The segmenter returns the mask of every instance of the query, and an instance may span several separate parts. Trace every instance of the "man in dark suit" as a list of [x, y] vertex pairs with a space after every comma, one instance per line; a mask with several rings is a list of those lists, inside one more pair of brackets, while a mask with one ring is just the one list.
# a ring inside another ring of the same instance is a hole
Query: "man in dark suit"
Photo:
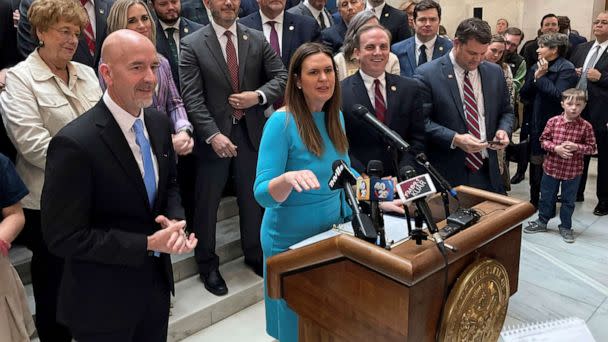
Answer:
[[501, 68], [495, 63], [481, 62], [491, 40], [491, 28], [487, 23], [477, 18], [471, 18], [461, 22], [456, 31], [453, 48], [450, 53], [416, 68], [416, 77], [420, 78], [428, 88], [429, 93], [425, 101], [427, 144], [428, 157], [431, 162], [446, 178], [453, 185], [467, 185], [486, 190], [504, 193], [504, 188], [499, 171], [496, 149], [503, 149], [508, 145], [514, 119], [513, 109], [510, 104], [507, 87]]
[[181, 5], [180, 0], [152, 0], [152, 6], [158, 19], [156, 25], [156, 47], [158, 52], [168, 59], [170, 64], [173, 78], [175, 83], [178, 88], [180, 87], [178, 69], [179, 60], [180, 40], [184, 37], [204, 26], [199, 24], [181, 16]]
[[147, 38], [131, 30], [120, 30], [108, 36], [103, 48], [103, 62], [100, 73], [109, 88], [98, 104], [65, 127], [51, 140], [48, 151], [44, 186], [41, 201], [41, 216], [44, 238], [51, 252], [65, 259], [65, 267], [59, 293], [58, 318], [69, 327], [76, 341], [166, 341], [168, 324], [170, 292], [174, 291], [170, 254], [190, 252], [198, 242], [192, 233], [189, 238], [184, 231], [185, 221], [172, 221], [184, 217], [175, 176], [175, 156], [171, 139], [171, 125], [166, 115], [153, 109], [143, 109], [151, 105], [156, 83], [156, 68], [159, 64], [154, 46]]
[[430, 0], [424, 0], [414, 6], [413, 18], [415, 29], [415, 35], [403, 41], [397, 43], [393, 45], [391, 50], [399, 59], [401, 76], [412, 77], [416, 68], [428, 61], [436, 59], [444, 55], [450, 51], [452, 47], [452, 42], [445, 38], [438, 36], [439, 27], [441, 19], [441, 7], [437, 2]]
[[352, 166], [360, 173], [366, 172], [367, 163], [371, 160], [379, 160], [383, 162], [385, 175], [396, 177], [400, 168], [406, 165], [417, 165], [410, 153], [397, 153], [388, 149], [383, 137], [353, 113], [354, 104], [360, 104], [366, 107], [370, 113], [375, 113], [376, 117], [396, 132], [411, 145], [413, 155], [424, 150], [425, 139], [424, 116], [422, 112], [422, 98], [423, 86], [418, 80], [402, 77], [385, 72], [385, 67], [388, 62], [390, 50], [390, 40], [388, 30], [381, 25], [374, 25], [361, 28], [355, 39], [354, 55], [358, 58], [360, 66], [359, 71], [343, 80], [341, 84], [342, 92], [342, 110], [344, 114], [346, 134], [350, 143], [350, 154]]
[[289, 13], [284, 10], [285, 0], [259, 0], [260, 10], [253, 13], [239, 20], [240, 24], [262, 32], [273, 49], [281, 58], [286, 68], [288, 68], [291, 57], [297, 48], [304, 43], [318, 41], [320, 35], [318, 26], [313, 18]]
[[[538, 52], [537, 54], [538, 44], [535, 37], [533, 40], [527, 41], [521, 49], [520, 53], [525, 60], [528, 68], [534, 65], [538, 62]], [[550, 13], [545, 15], [541, 20], [540, 27], [538, 32], [538, 36], [549, 33], [559, 33], [558, 17], [554, 14]]]
[[334, 54], [338, 53], [342, 47], [347, 27], [353, 17], [358, 13], [365, 9], [365, 4], [364, 0], [340, 0], [338, 3], [338, 16], [333, 15], [335, 24], [321, 32], [321, 41], [332, 49]]
[[[572, 55], [571, 60], [576, 67], [577, 72], [581, 78], [577, 87], [588, 90], [588, 103], [582, 115], [592, 124], [596, 138], [598, 151], [598, 162], [596, 194], [598, 199], [598, 203], [594, 210], [594, 214], [599, 216], [608, 215], [608, 114], [606, 110], [608, 106], [608, 52], [606, 48], [608, 44], [608, 12], [604, 11], [599, 14], [593, 24], [593, 33], [597, 40], [579, 45]], [[585, 157], [585, 169], [580, 183], [577, 197], [583, 197], [590, 158]]]
[[567, 35], [569, 42], [569, 46], [568, 50], [565, 57], [569, 60], [572, 53], [576, 48], [580, 44], [587, 42], [586, 38], [571, 30], [571, 24], [570, 20], [568, 16], [558, 16], [558, 22], [559, 32]]
[[209, 20], [207, 11], [204, 5], [202, 0], [181, 0], [181, 14], [183, 17], [195, 22], [204, 26], [205, 25], [209, 24]]
[[[12, 18], [16, 10], [18, 14], [19, 0], [0, 0], [0, 16], [1, 20], [0, 29], [0, 45], [4, 49], [0, 57], [0, 92], [4, 91], [6, 72], [8, 69], [24, 59], [18, 54], [16, 37], [17, 33], [15, 22]], [[16, 151], [6, 133], [4, 125], [0, 125], [0, 152], [6, 156], [14, 162], [16, 155]]]
[[212, 11], [212, 21], [209, 25], [182, 39], [179, 71], [184, 102], [195, 131], [195, 150], [198, 161], [196, 189], [195, 229], [202, 242], [194, 251], [201, 278], [207, 290], [217, 295], [225, 295], [228, 290], [219, 270], [219, 259], [215, 252], [217, 211], [223, 190], [230, 176], [234, 179], [239, 210], [241, 233], [241, 244], [246, 262], [258, 275], [262, 275], [262, 256], [259, 233], [263, 209], [254, 200], [253, 189], [259, 144], [265, 120], [264, 109], [282, 96], [286, 85], [287, 73], [282, 61], [269, 44], [263, 33], [246, 27], [236, 22], [240, 0], [205, 0], [205, 5]]
[[330, 27], [334, 25], [334, 20], [331, 14], [325, 7], [327, 0], [304, 0], [298, 5], [293, 7], [288, 10], [289, 13], [312, 17], [312, 18], [316, 20], [319, 26], [320, 30], [323, 30]]
[[[106, 23], [107, 16], [114, 0], [84, 0], [84, 8], [89, 18], [94, 38], [94, 50], [91, 51], [87, 42], [87, 36], [83, 33], [80, 38], [78, 46], [72, 60], [89, 66], [97, 71], [97, 66], [99, 62], [101, 49], [103, 42], [107, 34]], [[25, 59], [37, 46], [36, 41], [31, 34], [31, 27], [27, 15], [29, 8], [34, 0], [22, 0], [20, 6], [20, 16], [17, 39], [19, 52]], [[77, 0], [82, 2], [83, 0]]]
[[407, 14], [400, 10], [389, 5], [383, 0], [368, 0], [366, 9], [374, 12], [380, 23], [390, 31], [391, 35], [391, 45], [404, 40], [411, 36], [411, 32], [408, 23]]

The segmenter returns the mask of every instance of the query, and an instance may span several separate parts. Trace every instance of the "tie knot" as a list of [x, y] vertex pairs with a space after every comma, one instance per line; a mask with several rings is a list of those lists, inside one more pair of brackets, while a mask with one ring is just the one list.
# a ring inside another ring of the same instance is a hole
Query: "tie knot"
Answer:
[[374, 84], [375, 86], [379, 86], [380, 84], [380, 83], [379, 79], [374, 79]]
[[178, 30], [174, 27], [168, 27], [164, 30], [170, 35], [172, 35]]
[[224, 34], [228, 39], [231, 39], [232, 35], [232, 32], [228, 30], [226, 30]]
[[143, 121], [140, 119], [136, 119], [133, 125], [133, 129], [137, 135], [143, 132]]
[[83, 6], [90, 0], [80, 0], [80, 2], [82, 5]]
[[419, 49], [421, 51], [425, 51], [427, 48], [425, 44], [422, 44]]
[[271, 20], [267, 22], [268, 26], [269, 24], [273, 29], [276, 23], [276, 21]]

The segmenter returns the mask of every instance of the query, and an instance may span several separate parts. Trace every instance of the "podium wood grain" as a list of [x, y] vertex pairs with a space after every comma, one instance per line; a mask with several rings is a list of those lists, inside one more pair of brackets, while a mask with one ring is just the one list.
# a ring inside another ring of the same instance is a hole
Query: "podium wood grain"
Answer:
[[[416, 245], [414, 241], [408, 241], [389, 251], [347, 235], [341, 235], [300, 249], [285, 252], [268, 259], [267, 268], [267, 285], [269, 296], [273, 298], [283, 298], [300, 317], [299, 326], [300, 341], [433, 341], [443, 305], [444, 281], [444, 260], [432, 241], [424, 241], [422, 245]], [[511, 295], [517, 291], [521, 237], [521, 221], [533, 214], [534, 209], [529, 203], [477, 189], [462, 186], [457, 188], [461, 206], [478, 208], [484, 215], [478, 223], [445, 241], [457, 247], [458, 252], [448, 252], [448, 287], [452, 286], [462, 271], [471, 263], [481, 257], [489, 257], [502, 263], [508, 271]], [[443, 212], [439, 197], [429, 202], [436, 220], [440, 219]], [[452, 210], [456, 209], [457, 203], [451, 202]], [[446, 221], [440, 221], [438, 227], [443, 227]]]

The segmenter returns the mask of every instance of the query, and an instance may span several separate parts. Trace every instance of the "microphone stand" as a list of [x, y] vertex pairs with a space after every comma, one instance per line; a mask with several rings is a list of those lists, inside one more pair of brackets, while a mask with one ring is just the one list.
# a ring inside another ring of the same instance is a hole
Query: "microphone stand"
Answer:
[[[389, 144], [388, 148], [391, 153], [392, 157], [392, 162], [393, 166], [396, 171], [397, 175], [396, 176], [398, 180], [398, 183], [403, 181], [406, 179], [403, 179], [399, 173], [398, 158], [398, 153], [400, 152]], [[404, 204], [404, 211], [408, 236], [412, 236], [412, 231], [411, 218], [407, 205]], [[395, 196], [397, 193], [397, 189], [395, 189]], [[418, 243], [419, 244], [422, 242]]]
[[442, 199], [445, 215], [445, 219], [450, 215], [449, 204], [448, 190], [443, 183], [439, 177], [438, 172], [430, 163], [424, 154], [417, 154], [415, 157], [419, 164], [423, 166], [426, 170], [433, 178], [436, 184], [440, 188], [440, 192]]

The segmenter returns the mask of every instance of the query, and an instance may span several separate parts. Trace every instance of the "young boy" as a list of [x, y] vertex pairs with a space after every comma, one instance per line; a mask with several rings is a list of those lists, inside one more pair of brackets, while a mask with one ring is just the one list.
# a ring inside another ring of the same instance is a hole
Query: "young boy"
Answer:
[[574, 243], [571, 220], [575, 205], [576, 194], [583, 169], [583, 156], [595, 153], [596, 149], [596, 142], [592, 126], [589, 122], [579, 116], [585, 107], [587, 100], [585, 90], [573, 88], [563, 91], [561, 105], [564, 111], [561, 115], [553, 117], [548, 121], [540, 139], [542, 148], [547, 152], [543, 164], [543, 174], [541, 182], [541, 196], [539, 204], [539, 216], [537, 220], [529, 222], [528, 226], [523, 229], [525, 233], [547, 232], [547, 222], [555, 216], [555, 207], [557, 199], [557, 194], [561, 183], [561, 202], [559, 231], [564, 241], [568, 243]]

